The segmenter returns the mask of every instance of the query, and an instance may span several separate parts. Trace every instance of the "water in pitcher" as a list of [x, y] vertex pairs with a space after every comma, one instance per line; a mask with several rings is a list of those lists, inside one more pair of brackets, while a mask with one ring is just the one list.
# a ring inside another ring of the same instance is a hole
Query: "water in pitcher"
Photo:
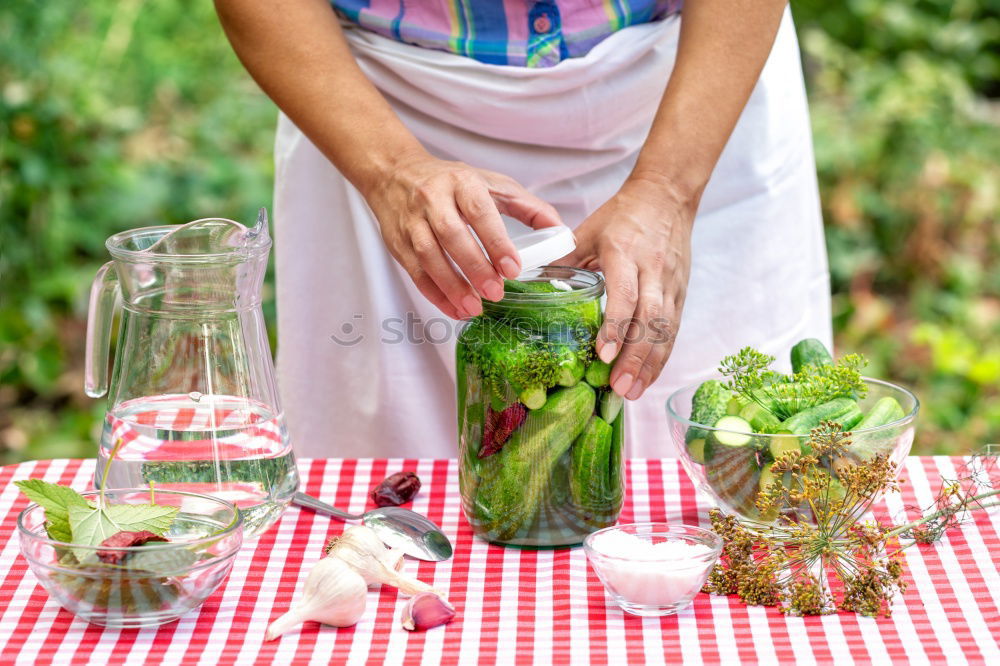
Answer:
[[102, 470], [111, 452], [118, 447], [110, 466], [107, 487], [139, 487], [150, 485], [157, 489], [183, 490], [214, 495], [234, 503], [244, 515], [246, 537], [254, 536], [273, 522], [289, 503], [298, 483], [294, 459], [282, 416], [263, 405], [241, 397], [192, 393], [146, 397], [120, 403], [105, 418], [98, 458], [98, 470]]

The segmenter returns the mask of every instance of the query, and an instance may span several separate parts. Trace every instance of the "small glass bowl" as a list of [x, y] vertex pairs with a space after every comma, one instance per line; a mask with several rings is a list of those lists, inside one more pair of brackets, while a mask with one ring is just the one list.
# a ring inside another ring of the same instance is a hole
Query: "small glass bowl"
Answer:
[[[181, 491], [156, 490], [155, 504], [178, 507], [179, 512], [167, 534], [170, 543], [153, 542], [140, 546], [113, 548], [75, 545], [50, 539], [46, 534], [44, 511], [38, 504], [30, 504], [18, 517], [20, 552], [43, 587], [62, 607], [88, 622], [116, 628], [152, 627], [172, 621], [201, 604], [210, 596], [229, 573], [243, 539], [243, 519], [238, 509], [231, 503], [211, 496]], [[105, 501], [109, 504], [146, 504], [150, 502], [150, 488], [105, 490]], [[117, 552], [123, 555], [122, 564], [107, 564], [97, 559], [96, 550]], [[96, 501], [99, 491], [80, 493], [87, 499]]]
[[[659, 523], [636, 523], [613, 526], [592, 533], [584, 540], [584, 547], [588, 560], [614, 601], [625, 611], [634, 615], [655, 617], [673, 614], [687, 607], [702, 587], [710, 571], [717, 561], [723, 546], [722, 539], [711, 531], [691, 525]], [[616, 531], [633, 535], [654, 545], [662, 542], [677, 541], [705, 546], [710, 550], [696, 556], [681, 558], [638, 552], [628, 556], [614, 555], [599, 551], [599, 536]]]

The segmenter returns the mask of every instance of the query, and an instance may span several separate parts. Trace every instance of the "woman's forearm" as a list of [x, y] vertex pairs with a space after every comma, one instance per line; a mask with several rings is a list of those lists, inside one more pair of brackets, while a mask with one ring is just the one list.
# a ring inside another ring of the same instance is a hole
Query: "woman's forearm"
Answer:
[[341, 172], [364, 194], [400, 160], [424, 151], [422, 146], [398, 118], [387, 102], [361, 71], [349, 49], [336, 16], [327, 0], [214, 0], [221, 23], [237, 55], [258, 84]]
[[757, 81], [773, 45], [787, 0], [686, 0], [683, 11], [679, 45], [675, 65], [647, 139], [641, 151], [631, 178], [666, 187], [670, 196], [689, 206], [696, 207], [702, 192]]

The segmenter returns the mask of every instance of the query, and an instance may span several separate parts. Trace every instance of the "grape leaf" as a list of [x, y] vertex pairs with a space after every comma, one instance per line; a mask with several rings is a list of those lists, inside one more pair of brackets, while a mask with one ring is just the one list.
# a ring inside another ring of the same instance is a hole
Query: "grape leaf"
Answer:
[[68, 512], [69, 508], [74, 506], [83, 509], [88, 509], [92, 508], [89, 502], [81, 495], [71, 488], [37, 479], [28, 479], [14, 483], [28, 499], [38, 504], [44, 509], [46, 521], [46, 529], [48, 536], [52, 539], [65, 542], [73, 541]]
[[[139, 531], [146, 530], [162, 536], [173, 522], [178, 511], [177, 507], [168, 507], [151, 504], [115, 504], [100, 508], [89, 506], [70, 505], [68, 512], [73, 544], [96, 546], [112, 535], [122, 531]], [[77, 549], [76, 553], [81, 562], [91, 553], [86, 549]]]

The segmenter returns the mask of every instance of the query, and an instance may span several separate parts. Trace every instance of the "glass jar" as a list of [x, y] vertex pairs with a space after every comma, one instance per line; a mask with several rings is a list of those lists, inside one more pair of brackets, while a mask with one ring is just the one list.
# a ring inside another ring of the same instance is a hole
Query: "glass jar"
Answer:
[[605, 283], [599, 274], [581, 269], [549, 266], [525, 272], [518, 281], [505, 281], [505, 297], [499, 302], [484, 302], [484, 313], [468, 322], [459, 335], [456, 353], [461, 492], [465, 514], [477, 535], [494, 543], [536, 547], [576, 545], [591, 532], [616, 523], [623, 500], [624, 403], [608, 386], [609, 366], [596, 358], [594, 343], [602, 321], [601, 300]]

